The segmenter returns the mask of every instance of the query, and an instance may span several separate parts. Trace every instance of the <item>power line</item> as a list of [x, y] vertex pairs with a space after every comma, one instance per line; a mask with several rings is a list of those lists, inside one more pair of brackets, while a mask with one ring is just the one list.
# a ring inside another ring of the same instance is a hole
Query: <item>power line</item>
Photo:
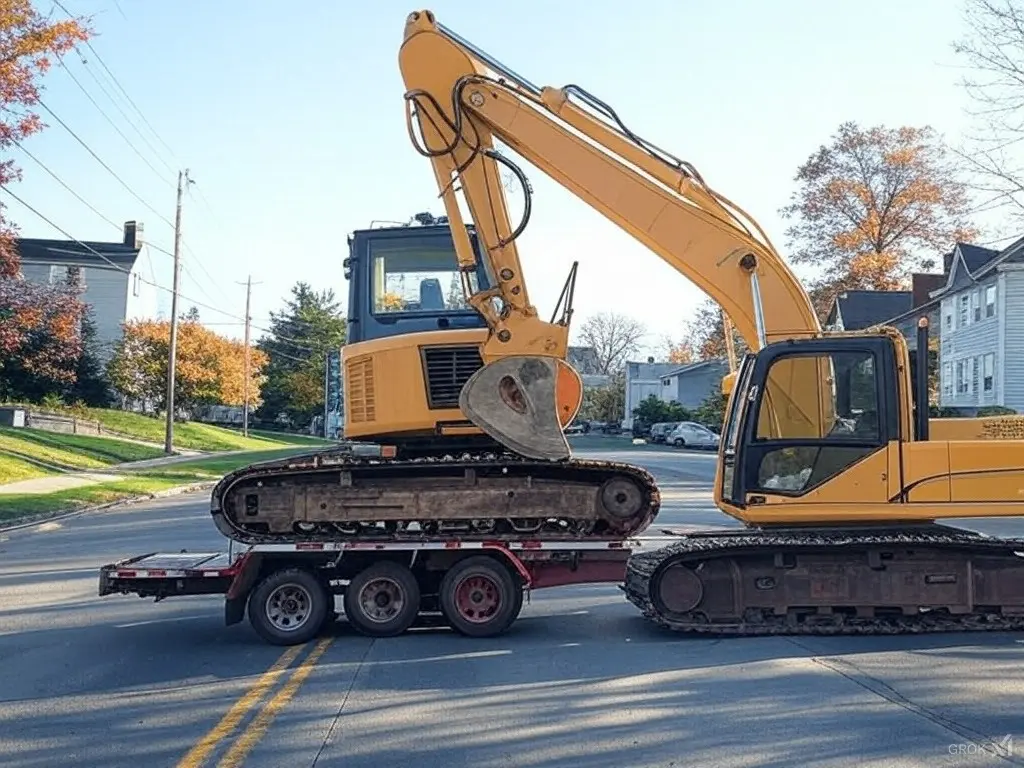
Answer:
[[[71, 241], [81, 246], [104, 261], [117, 271], [131, 275], [130, 271], [113, 262], [105, 255], [73, 236], [35, 208], [23, 200], [5, 185], [0, 185], [2, 189], [18, 202]], [[273, 335], [273, 341], [287, 343], [304, 350], [316, 352], [315, 348], [301, 343], [294, 339], [278, 335], [272, 330], [253, 324], [252, 327]], [[244, 318], [179, 293], [179, 297], [196, 306], [211, 310], [244, 323]], [[166, 292], [173, 292], [171, 289], [136, 274], [138, 280]], [[297, 358], [288, 358], [304, 362]], [[275, 353], [287, 357], [282, 353]]]
[[85, 71], [86, 71], [104, 94], [119, 112], [128, 124], [132, 126], [135, 131], [158, 160], [173, 174], [174, 168], [164, 160], [159, 151], [151, 144], [146, 136], [128, 116], [114, 97], [110, 93], [95, 73], [83, 54], [76, 48], [77, 53]]
[[109, 218], [93, 206], [66, 183], [55, 173], [47, 166], [30, 152], [17, 140], [13, 140], [16, 145], [27, 155], [32, 159], [77, 199], [85, 205], [94, 213], [108, 223], [119, 230], [121, 230], [121, 226]]
[[153, 172], [163, 183], [171, 185], [161, 172], [156, 169], [149, 161], [128, 138], [74, 75], [64, 62], [63, 57], [58, 56], [58, 60], [61, 66], [72, 80], [106, 120], [123, 139], [126, 143]]
[[[145, 116], [126, 91], [95, 49], [87, 39], [84, 44], [92, 53], [115, 85], [157, 139], [167, 150], [178, 165], [182, 165], [176, 157], [174, 152], [150, 123]], [[59, 8], [70, 18], [75, 18], [59, 0], [54, 0], [54, 4]]]
[[[35, 208], [23, 200], [9, 189], [6, 185], [0, 185], [0, 189], [2, 189], [23, 206], [63, 235], [71, 241], [81, 246], [89, 252], [106, 262], [112, 268], [123, 273], [131, 275], [131, 271], [126, 269], [112, 261], [106, 256], [73, 236]], [[243, 318], [215, 307], [186, 296], [179, 294], [179, 296], [195, 306], [210, 310], [240, 321], [244, 322]], [[137, 278], [142, 282], [167, 292], [171, 292], [171, 289], [136, 274]]]
[[157, 216], [162, 221], [173, 229], [175, 225], [162, 215], [139, 195], [114, 171], [59, 117], [40, 99], [37, 99], [37, 103], [53, 117], [117, 180], [131, 194], [142, 204]]

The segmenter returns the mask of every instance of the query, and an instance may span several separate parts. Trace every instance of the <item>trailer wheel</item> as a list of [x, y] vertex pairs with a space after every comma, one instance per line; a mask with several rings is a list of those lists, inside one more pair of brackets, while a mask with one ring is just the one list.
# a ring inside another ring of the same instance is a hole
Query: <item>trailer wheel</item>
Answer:
[[373, 637], [391, 637], [404, 633], [413, 623], [419, 614], [421, 597], [419, 584], [409, 568], [395, 562], [381, 561], [364, 569], [352, 578], [345, 590], [344, 607], [346, 617], [351, 625], [362, 634]]
[[324, 619], [328, 612], [330, 596], [325, 588], [311, 572], [300, 568], [286, 568], [274, 572], [259, 582], [250, 594], [248, 608], [250, 622], [256, 632], [267, 642], [277, 645], [292, 645], [304, 643], [316, 636], [324, 625]]
[[506, 631], [519, 614], [523, 600], [523, 592], [506, 566], [487, 556], [474, 556], [459, 561], [445, 574], [440, 586], [440, 600], [442, 613], [454, 629], [464, 635], [472, 637], [488, 637], [498, 635]]

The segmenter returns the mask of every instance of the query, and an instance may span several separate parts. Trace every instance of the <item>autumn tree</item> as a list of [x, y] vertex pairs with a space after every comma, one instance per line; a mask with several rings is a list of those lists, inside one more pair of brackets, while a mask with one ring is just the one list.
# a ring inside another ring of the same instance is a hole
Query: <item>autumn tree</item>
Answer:
[[969, 241], [975, 234], [969, 222], [970, 201], [960, 171], [930, 127], [864, 128], [848, 121], [797, 170], [797, 187], [789, 204], [779, 212], [792, 223], [787, 230], [792, 263], [815, 266], [820, 271], [810, 286], [819, 314], [838, 291], [853, 289], [893, 290], [901, 288], [911, 271], [933, 269], [936, 260], [960, 241]]
[[678, 364], [683, 365], [693, 362], [695, 357], [692, 344], [689, 339], [684, 338], [677, 342], [667, 335], [662, 342], [662, 356], [665, 361]]
[[[0, 394], [10, 398], [28, 392], [60, 388], [74, 381], [76, 363], [81, 350], [81, 320], [86, 309], [78, 299], [74, 286], [60, 285], [52, 287], [29, 283], [22, 278], [16, 239], [19, 232], [6, 215], [6, 206], [0, 203]], [[54, 57], [69, 51], [79, 42], [87, 40], [92, 32], [82, 18], [54, 21], [40, 13], [29, 0], [5, 0], [0, 6], [0, 150], [7, 152], [45, 127], [34, 108], [38, 102], [42, 76], [48, 71]], [[5, 188], [23, 177], [20, 169], [12, 159], [0, 160], [0, 186]]]
[[[727, 347], [725, 341], [724, 315], [720, 306], [710, 298], [705, 298], [687, 325], [687, 337], [696, 360], [727, 359]], [[748, 347], [733, 327], [732, 331], [734, 350], [738, 358], [743, 356]]]
[[966, 34], [952, 46], [970, 72], [961, 81], [973, 107], [970, 111], [976, 120], [976, 132], [972, 131], [960, 153], [976, 180], [972, 185], [980, 194], [980, 205], [987, 209], [1007, 209], [1018, 227], [1024, 216], [1024, 169], [1019, 148], [1024, 136], [1024, 122], [1020, 119], [1024, 106], [1024, 3], [1019, 0], [967, 0], [964, 15]]
[[642, 323], [627, 316], [612, 312], [601, 312], [587, 319], [582, 325], [578, 333], [579, 344], [594, 348], [597, 360], [598, 373], [610, 374], [623, 369], [629, 358], [634, 357], [639, 353], [640, 343], [647, 333], [646, 329]]
[[283, 415], [294, 427], [304, 427], [324, 409], [324, 388], [326, 357], [328, 351], [338, 350], [346, 341], [346, 321], [332, 289], [316, 292], [307, 283], [299, 282], [292, 289], [292, 295], [281, 312], [271, 312], [271, 325], [269, 334], [259, 340], [257, 346], [268, 356], [267, 381], [263, 391], [264, 402], [256, 416], [271, 421]]
[[[175, 403], [186, 410], [205, 405], [243, 405], [245, 393], [245, 348], [243, 343], [221, 336], [187, 316], [178, 323], [175, 372]], [[169, 355], [170, 321], [131, 321], [124, 324], [124, 332], [107, 367], [110, 381], [119, 394], [130, 400], [155, 402], [161, 409], [166, 407], [166, 381]], [[260, 391], [265, 377], [263, 371], [269, 360], [261, 350], [249, 349], [249, 401], [254, 406], [261, 404]]]

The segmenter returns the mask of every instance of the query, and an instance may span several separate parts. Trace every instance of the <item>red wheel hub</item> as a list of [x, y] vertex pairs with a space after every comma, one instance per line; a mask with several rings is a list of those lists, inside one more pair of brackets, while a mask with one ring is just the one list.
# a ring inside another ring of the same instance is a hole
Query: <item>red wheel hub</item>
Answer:
[[475, 623], [482, 623], [491, 619], [502, 606], [502, 598], [500, 586], [487, 576], [475, 575], [464, 578], [459, 582], [455, 590], [455, 605], [461, 617], [467, 621]]

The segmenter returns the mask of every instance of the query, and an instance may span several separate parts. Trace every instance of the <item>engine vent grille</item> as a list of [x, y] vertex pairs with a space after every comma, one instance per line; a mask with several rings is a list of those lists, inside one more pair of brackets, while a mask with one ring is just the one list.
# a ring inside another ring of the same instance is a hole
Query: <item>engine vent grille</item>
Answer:
[[465, 383], [483, 364], [479, 349], [475, 346], [442, 346], [421, 348], [423, 363], [427, 385], [428, 406], [432, 409], [457, 408], [459, 395]]
[[345, 370], [345, 387], [348, 401], [347, 406], [349, 420], [353, 423], [373, 422], [375, 418], [375, 387], [372, 357], [367, 356], [353, 359], [347, 362]]

